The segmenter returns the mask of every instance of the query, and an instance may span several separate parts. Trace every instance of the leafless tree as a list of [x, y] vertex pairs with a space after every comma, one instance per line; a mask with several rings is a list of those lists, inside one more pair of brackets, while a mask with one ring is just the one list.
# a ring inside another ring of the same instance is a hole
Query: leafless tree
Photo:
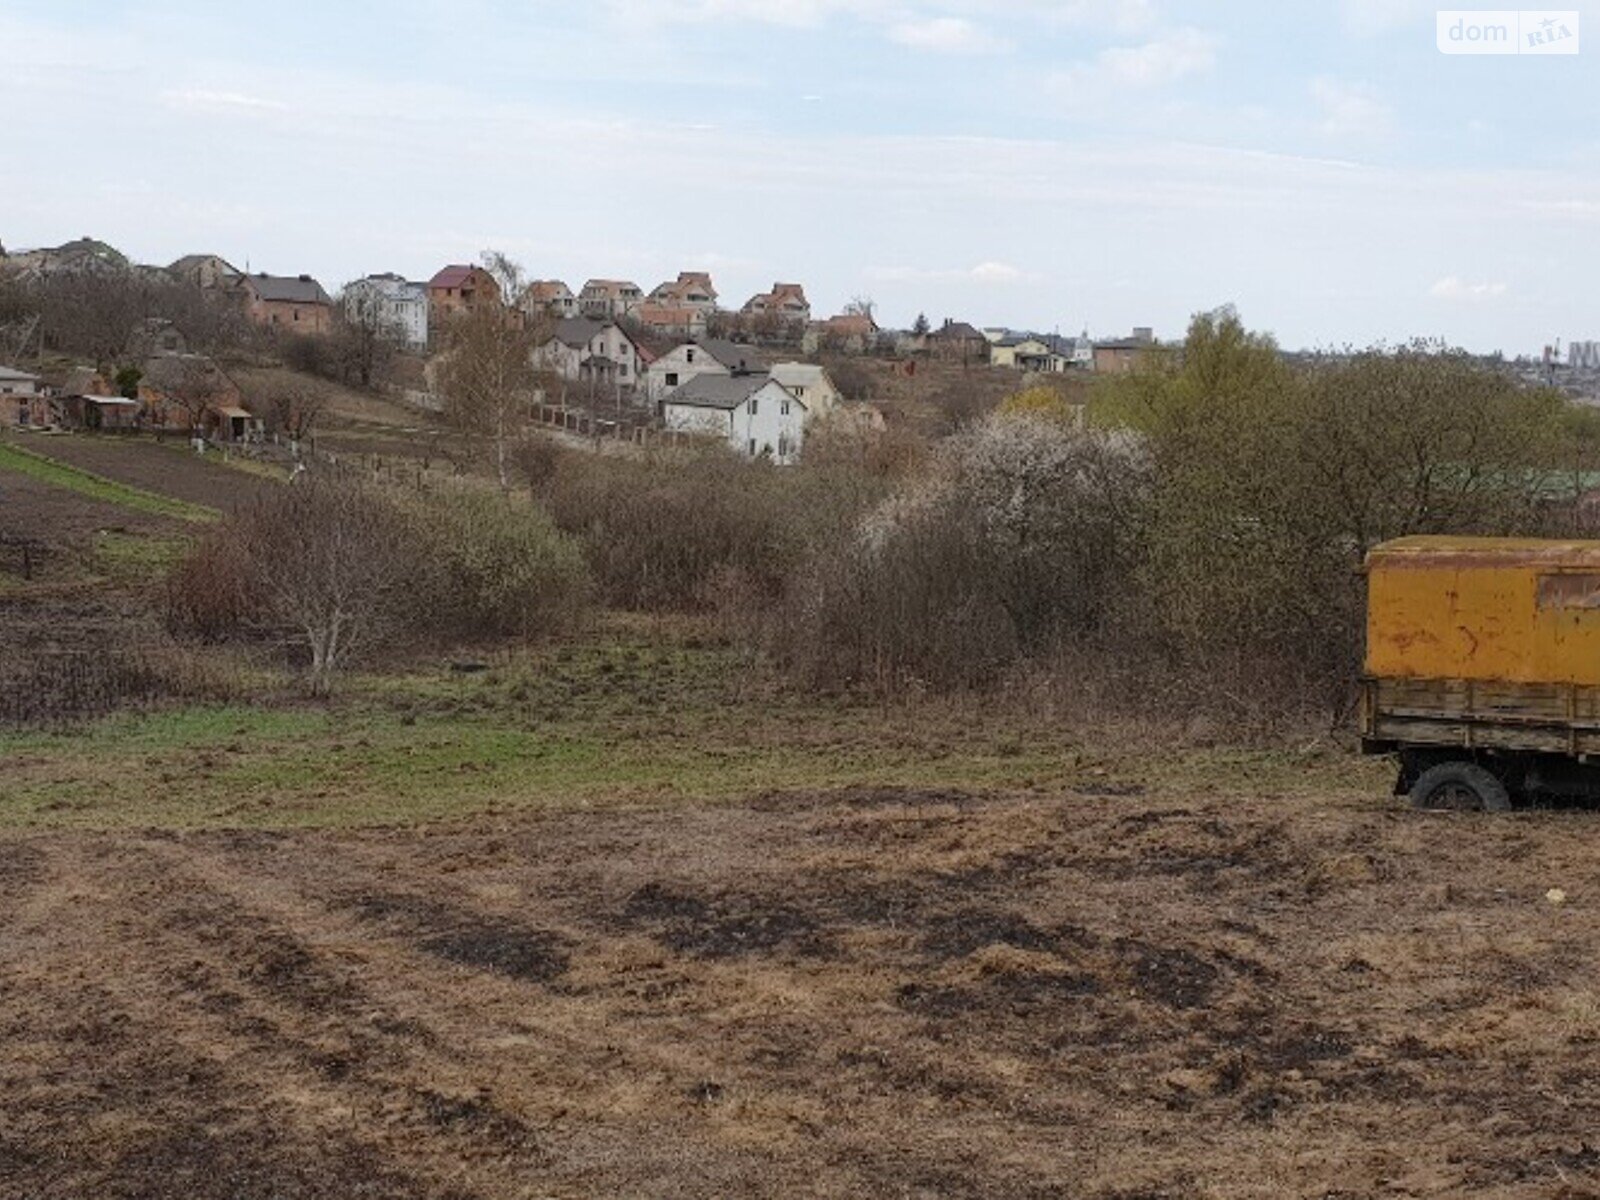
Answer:
[[[438, 371], [438, 385], [444, 401], [446, 415], [463, 430], [486, 438], [492, 449], [493, 462], [501, 488], [510, 490], [510, 451], [536, 391], [539, 374], [533, 357], [543, 331], [539, 323], [525, 318], [521, 313], [481, 304], [452, 322], [448, 332], [449, 342]], [[486, 252], [484, 262], [506, 275], [505, 282], [515, 287], [521, 271], [501, 254]]]
[[249, 407], [262, 420], [269, 431], [280, 433], [290, 439], [292, 449], [298, 455], [299, 444], [308, 437], [331, 403], [329, 388], [319, 381], [305, 376], [283, 374], [252, 388], [247, 398]]
[[230, 390], [226, 377], [211, 359], [202, 355], [174, 355], [151, 359], [142, 382], [157, 393], [157, 399], [163, 408], [181, 413], [184, 419], [183, 424], [197, 435], [203, 432], [207, 418], [217, 403], [226, 397]]
[[293, 486], [273, 489], [256, 506], [242, 513], [234, 533], [250, 565], [250, 578], [268, 621], [302, 641], [310, 655], [310, 689], [316, 695], [326, 695], [335, 672], [377, 643], [403, 620], [418, 575], [414, 537], [397, 510], [368, 488], [348, 481], [310, 476]]

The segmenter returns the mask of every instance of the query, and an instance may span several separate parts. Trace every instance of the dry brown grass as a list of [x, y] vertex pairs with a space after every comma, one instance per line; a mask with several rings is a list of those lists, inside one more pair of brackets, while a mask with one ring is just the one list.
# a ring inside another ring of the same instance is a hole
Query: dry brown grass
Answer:
[[1148, 1197], [1419, 1196], [1592, 1196], [1600, 1157], [1591, 1146], [1600, 1100], [1589, 1065], [1600, 1010], [1589, 987], [1600, 953], [1589, 888], [1600, 860], [1586, 814], [1452, 820], [1410, 815], [1378, 799], [1213, 795], [1112, 796], [1087, 788], [1038, 796], [883, 790], [757, 796], [742, 804], [498, 819], [433, 831], [28, 836], [0, 842], [5, 1101], [0, 1103], [0, 1195], [239, 1196], [1033, 1196]]

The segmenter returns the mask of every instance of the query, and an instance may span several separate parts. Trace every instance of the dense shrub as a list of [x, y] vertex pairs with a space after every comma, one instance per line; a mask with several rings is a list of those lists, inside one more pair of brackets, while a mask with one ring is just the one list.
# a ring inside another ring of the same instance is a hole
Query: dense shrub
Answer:
[[882, 486], [856, 471], [813, 471], [742, 461], [719, 449], [639, 460], [574, 454], [564, 456], [538, 492], [559, 527], [578, 538], [604, 600], [616, 607], [646, 611], [685, 611], [712, 607], [708, 590], [736, 571], [752, 596], [774, 600], [806, 559], [810, 547], [830, 530], [849, 525]]
[[587, 583], [578, 549], [525, 501], [465, 491], [446, 491], [420, 498], [335, 478], [312, 477], [265, 494], [257, 503], [214, 529], [173, 573], [168, 590], [169, 625], [213, 639], [269, 636], [303, 647], [309, 659], [312, 691], [325, 692], [335, 671], [402, 641], [531, 635], [542, 630], [566, 628], [581, 614]]
[[583, 616], [590, 584], [582, 553], [574, 541], [556, 529], [548, 516], [525, 501], [486, 491], [446, 491], [407, 503], [407, 513], [421, 535], [431, 567], [426, 619], [443, 636], [525, 637], [568, 629]]

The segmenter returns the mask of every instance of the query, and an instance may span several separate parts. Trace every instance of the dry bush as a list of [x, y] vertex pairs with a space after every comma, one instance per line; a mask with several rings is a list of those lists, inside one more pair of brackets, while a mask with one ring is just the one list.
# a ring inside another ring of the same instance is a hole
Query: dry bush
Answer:
[[158, 640], [130, 646], [122, 635], [107, 633], [78, 639], [72, 646], [49, 645], [0, 648], [0, 726], [45, 727], [68, 725], [124, 709], [173, 702], [223, 701], [237, 697], [242, 691], [227, 662]]
[[539, 493], [558, 526], [579, 539], [603, 599], [613, 606], [640, 611], [688, 611], [708, 608], [707, 590], [714, 577], [730, 568], [743, 574], [747, 586], [770, 602], [780, 595], [806, 557], [809, 547], [829, 529], [850, 522], [882, 487], [857, 472], [778, 467], [742, 461], [719, 449], [696, 453], [661, 455], [644, 461], [577, 454], [565, 455]]

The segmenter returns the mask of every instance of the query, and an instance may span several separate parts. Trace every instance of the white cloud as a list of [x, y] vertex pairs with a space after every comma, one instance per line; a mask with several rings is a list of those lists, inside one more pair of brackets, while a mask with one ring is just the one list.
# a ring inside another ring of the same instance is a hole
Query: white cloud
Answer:
[[1310, 84], [1311, 95], [1322, 111], [1318, 129], [1327, 136], [1341, 138], [1376, 138], [1386, 136], [1392, 128], [1393, 112], [1365, 85], [1345, 82], [1328, 77], [1319, 77]]
[[1451, 275], [1437, 281], [1429, 290], [1429, 295], [1435, 299], [1450, 301], [1479, 302], [1496, 299], [1504, 295], [1508, 289], [1504, 282], [1488, 282], [1468, 283], [1457, 276]]
[[890, 27], [889, 36], [894, 42], [910, 48], [948, 54], [986, 54], [1003, 52], [1012, 48], [1011, 42], [986, 31], [966, 18], [942, 16], [918, 20], [902, 21]]
[[1089, 61], [1076, 64], [1056, 73], [1049, 83], [1053, 91], [1067, 99], [1093, 100], [1114, 92], [1160, 88], [1211, 70], [1216, 62], [1218, 38], [1193, 27], [1171, 30], [1139, 45], [1106, 48]]
[[167, 90], [161, 93], [161, 98], [171, 106], [204, 111], [221, 112], [290, 112], [290, 106], [280, 101], [237, 92], [200, 89]]

